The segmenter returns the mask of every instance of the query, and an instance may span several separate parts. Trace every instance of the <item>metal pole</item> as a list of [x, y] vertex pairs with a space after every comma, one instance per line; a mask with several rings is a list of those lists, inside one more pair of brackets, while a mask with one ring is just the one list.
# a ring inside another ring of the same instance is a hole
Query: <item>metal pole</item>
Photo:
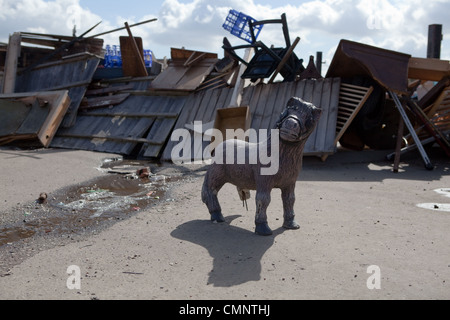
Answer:
[[427, 58], [435, 58], [440, 59], [441, 46], [441, 42], [443, 37], [442, 32], [442, 25], [440, 24], [431, 24], [433, 25], [429, 25], [428, 34]]
[[408, 129], [421, 155], [423, 159], [425, 164], [425, 168], [428, 170], [433, 170], [434, 166], [432, 165], [430, 160], [427, 155], [411, 123], [398, 97], [395, 93], [390, 90], [389, 89], [389, 93], [393, 99], [402, 117], [404, 122]]

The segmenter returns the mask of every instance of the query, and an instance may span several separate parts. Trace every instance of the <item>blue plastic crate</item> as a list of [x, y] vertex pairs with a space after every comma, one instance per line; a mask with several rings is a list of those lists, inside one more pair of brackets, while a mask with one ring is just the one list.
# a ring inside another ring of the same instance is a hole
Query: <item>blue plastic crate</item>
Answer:
[[[106, 47], [104, 59], [104, 67], [107, 68], [118, 68], [122, 67], [122, 59], [121, 55], [120, 46], [116, 45], [110, 46], [111, 45], [106, 45]], [[143, 50], [143, 56], [146, 68], [147, 67], [152, 67], [152, 51], [150, 50]]]
[[[231, 9], [223, 25], [223, 28], [228, 31], [232, 34], [252, 44], [252, 38], [250, 32], [249, 21], [256, 22], [256, 20], [249, 16], [235, 10]], [[263, 26], [264, 25], [254, 26], [254, 31], [256, 40]]]

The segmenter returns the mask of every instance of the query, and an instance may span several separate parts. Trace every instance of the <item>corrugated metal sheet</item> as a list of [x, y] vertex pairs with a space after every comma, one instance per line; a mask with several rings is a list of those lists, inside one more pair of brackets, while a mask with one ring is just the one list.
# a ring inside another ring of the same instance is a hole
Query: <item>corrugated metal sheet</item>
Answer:
[[135, 149], [138, 144], [144, 144], [140, 153], [150, 157], [157, 157], [165, 143], [187, 98], [183, 97], [149, 96], [130, 95], [124, 102], [111, 108], [103, 108], [78, 114], [75, 125], [70, 128], [60, 128], [51, 145], [53, 147], [87, 150], [128, 155]]
[[32, 70], [22, 74], [19, 73], [16, 82], [16, 92], [32, 92], [62, 90], [69, 90], [69, 95], [71, 102], [68, 110], [60, 127], [69, 127], [74, 124], [79, 106], [88, 86], [91, 82], [96, 69], [99, 63], [100, 59], [94, 55], [88, 54], [82, 54], [74, 57], [41, 65]]
[[[251, 127], [256, 130], [273, 128], [279, 116], [284, 109], [288, 100], [294, 96], [299, 97], [316, 105], [323, 109], [323, 114], [316, 129], [311, 135], [305, 147], [304, 155], [326, 156], [335, 152], [336, 125], [340, 87], [340, 78], [327, 78], [316, 80], [304, 80], [296, 82], [289, 82], [270, 84], [263, 84], [247, 87], [244, 91], [240, 106], [249, 106], [252, 119]], [[226, 88], [197, 93], [189, 97], [189, 102], [183, 110], [174, 129], [185, 128], [185, 124], [191, 124], [195, 121], [202, 121], [204, 125], [214, 120], [217, 109], [227, 107], [231, 97], [232, 89]], [[171, 161], [171, 151], [181, 141], [169, 141], [161, 160]], [[195, 157], [191, 160], [203, 160], [201, 153], [195, 153], [201, 157]], [[191, 136], [191, 145], [194, 146], [194, 132]], [[204, 149], [210, 142], [202, 142]], [[220, 103], [217, 97], [221, 97]]]

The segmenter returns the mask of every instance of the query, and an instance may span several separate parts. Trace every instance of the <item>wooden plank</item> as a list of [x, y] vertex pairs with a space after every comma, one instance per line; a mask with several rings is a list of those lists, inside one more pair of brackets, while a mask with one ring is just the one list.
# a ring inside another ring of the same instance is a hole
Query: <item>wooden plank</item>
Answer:
[[[272, 89], [274, 89], [274, 86], [268, 85], [264, 85], [261, 91], [259, 99], [255, 109], [253, 112], [252, 117], [252, 123], [251, 127], [257, 130], [261, 129], [261, 125], [265, 115], [267, 106], [267, 103], [272, 92]], [[270, 110], [266, 112], [271, 112], [271, 110]]]
[[[195, 115], [196, 110], [193, 110], [196, 105], [197, 101], [197, 97], [205, 94], [205, 91], [194, 94], [191, 94], [187, 99], [183, 106], [179, 117], [174, 126], [174, 130], [178, 129], [183, 128], [186, 123], [190, 123], [190, 121]], [[181, 142], [179, 141], [172, 141], [171, 138], [168, 142], [166, 147], [163, 152], [161, 159], [164, 161], [173, 161], [171, 153], [173, 148]], [[187, 134], [179, 139], [184, 142], [188, 138]]]
[[258, 116], [256, 116], [257, 111], [260, 107], [260, 105], [262, 101], [260, 98], [265, 86], [264, 84], [259, 84], [255, 86], [254, 90], [248, 105], [241, 104], [238, 106], [249, 106], [250, 110], [250, 113], [252, 118], [251, 127], [254, 127], [253, 121], [255, 120], [255, 117], [258, 118]]
[[271, 89], [271, 93], [268, 98], [266, 102], [266, 103], [263, 116], [260, 122], [260, 126], [258, 127], [253, 127], [258, 130], [261, 129], [267, 129], [269, 130], [273, 128], [273, 124], [271, 123], [272, 115], [275, 113], [279, 117], [280, 114], [275, 111], [274, 111], [276, 107], [277, 101], [277, 96], [280, 85], [279, 83], [275, 84], [270, 84]]
[[57, 136], [64, 138], [72, 138], [83, 139], [94, 140], [115, 141], [122, 142], [139, 143], [143, 143], [161, 145], [166, 141], [158, 141], [150, 140], [143, 138], [132, 137], [116, 136], [109, 136], [98, 134], [88, 135], [90, 134], [72, 134], [66, 133], [68, 134], [62, 134]]
[[[207, 91], [202, 100], [199, 106], [197, 114], [193, 121], [202, 121], [204, 126], [203, 117], [209, 107], [215, 109], [215, 101], [212, 101], [213, 91]], [[193, 160], [202, 160], [202, 154], [201, 149], [203, 145], [203, 134], [199, 132], [193, 131], [192, 134], [193, 137], [192, 142], [192, 149]]]
[[323, 141], [325, 138], [326, 132], [326, 128], [325, 124], [328, 123], [325, 121], [328, 115], [328, 105], [322, 105], [321, 100], [322, 102], [322, 95], [323, 83], [324, 83], [323, 79], [319, 79], [321, 80], [311, 81], [313, 85], [313, 89], [312, 96], [310, 102], [317, 107], [323, 107], [323, 112], [321, 118], [318, 123], [315, 130], [312, 132], [305, 145], [304, 153], [311, 151], [312, 152], [316, 152], [321, 150], [316, 140], [317, 140], [319, 135], [323, 135]]
[[419, 79], [424, 80], [439, 81], [446, 76], [450, 75], [450, 61], [437, 59], [411, 57], [409, 61], [408, 70], [408, 77], [412, 79]]
[[116, 93], [120, 91], [131, 90], [133, 90], [134, 86], [131, 84], [127, 84], [129, 85], [112, 86], [104, 88], [99, 89], [95, 89], [87, 90], [86, 92], [86, 96], [101, 95], [113, 93]]
[[[164, 141], [165, 144], [169, 137], [176, 122], [177, 117], [171, 117], [161, 116], [156, 119], [147, 136], [148, 141], [149, 140]], [[167, 113], [168, 115], [173, 114], [177, 114], [177, 115], [181, 112], [182, 104], [180, 103], [181, 99], [177, 98], [168, 99], [168, 104], [162, 108], [161, 107], [161, 112]], [[150, 157], [155, 158], [159, 156], [162, 150], [163, 144], [158, 145], [150, 145], [148, 146], [144, 145], [142, 149], [144, 157]]]
[[[171, 48], [171, 58], [174, 60], [186, 60], [194, 54], [203, 53], [203, 52], [191, 50], [174, 48]], [[205, 52], [206, 53], [205, 58], [213, 59], [217, 59], [218, 57], [219, 56], [215, 53], [211, 53]]]
[[[318, 87], [316, 94], [320, 96], [320, 103], [314, 105], [322, 109], [322, 114], [318, 124], [315, 130], [316, 134], [314, 146], [315, 151], [329, 152], [333, 152], [334, 146], [326, 145], [327, 137], [331, 134], [334, 141], [335, 133], [335, 125], [330, 127], [330, 123], [336, 123], [336, 119], [337, 113], [331, 110], [331, 99], [332, 81], [332, 78], [322, 79], [316, 81], [316, 85], [320, 81], [322, 84], [319, 92]], [[312, 100], [315, 101], [319, 101], [319, 96]], [[330, 121], [331, 117], [334, 121]]]
[[16, 32], [11, 36], [10, 36], [8, 45], [7, 50], [5, 64], [4, 69], [3, 84], [2, 93], [7, 94], [15, 92], [16, 79], [17, 71], [17, 65], [21, 50], [21, 34]]
[[[334, 154], [334, 148], [336, 147], [335, 136], [337, 121], [336, 119], [338, 114], [339, 104], [339, 98], [341, 79], [339, 78], [333, 78], [331, 81], [331, 90], [329, 106], [329, 110], [328, 123], [327, 127], [328, 133], [326, 139], [324, 143], [324, 149], [328, 151], [333, 151]], [[322, 156], [322, 161], [326, 160], [327, 155]]]
[[87, 113], [83, 113], [79, 114], [80, 117], [84, 116], [95, 117], [117, 117], [138, 118], [156, 118], [160, 117], [165, 118], [177, 118], [179, 114], [177, 113], [165, 113], [161, 112], [141, 113], [105, 113], [85, 112]]
[[204, 53], [198, 52], [193, 52], [192, 54], [184, 64], [183, 66], [188, 67], [194, 64], [202, 59], [206, 58], [207, 53], [203, 52]]
[[129, 37], [123, 36], [119, 37], [120, 41], [120, 46], [122, 58], [122, 67], [124, 76], [139, 77], [144, 77], [148, 76], [148, 74], [143, 56], [143, 47], [142, 38], [138, 37], [133, 37], [127, 23], [125, 22]]
[[85, 99], [87, 100], [86, 104], [81, 104], [79, 108], [81, 110], [88, 110], [107, 107], [120, 104], [121, 103], [129, 97], [131, 95], [128, 93], [123, 93], [125, 94], [120, 94], [103, 97], [89, 98]]

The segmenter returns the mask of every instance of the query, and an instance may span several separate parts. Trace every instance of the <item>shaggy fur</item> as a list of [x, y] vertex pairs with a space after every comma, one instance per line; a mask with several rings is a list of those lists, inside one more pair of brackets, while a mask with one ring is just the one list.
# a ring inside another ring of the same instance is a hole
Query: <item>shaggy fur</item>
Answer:
[[289, 100], [286, 108], [277, 122], [276, 127], [279, 131], [279, 168], [277, 173], [272, 175], [261, 175], [261, 169], [268, 166], [262, 165], [259, 160], [255, 165], [246, 160], [244, 164], [225, 164], [225, 161], [217, 161], [219, 159], [224, 160], [226, 152], [232, 147], [236, 157], [238, 148], [244, 148], [247, 160], [249, 155], [253, 154], [263, 147], [270, 155], [272, 135], [267, 140], [258, 144], [253, 144], [239, 140], [226, 140], [216, 147], [216, 153], [212, 164], [206, 174], [202, 190], [202, 200], [208, 208], [212, 221], [225, 222], [217, 196], [219, 191], [225, 183], [230, 183], [236, 186], [242, 200], [249, 199], [249, 190], [256, 190], [256, 209], [255, 222], [256, 226], [255, 233], [262, 235], [271, 235], [272, 231], [268, 225], [266, 211], [271, 199], [270, 195], [273, 188], [281, 188], [284, 213], [284, 220], [283, 227], [289, 229], [299, 229], [299, 224], [294, 220], [295, 184], [302, 166], [303, 149], [308, 138], [316, 126], [321, 114], [321, 109], [317, 108], [312, 104], [295, 97]]

